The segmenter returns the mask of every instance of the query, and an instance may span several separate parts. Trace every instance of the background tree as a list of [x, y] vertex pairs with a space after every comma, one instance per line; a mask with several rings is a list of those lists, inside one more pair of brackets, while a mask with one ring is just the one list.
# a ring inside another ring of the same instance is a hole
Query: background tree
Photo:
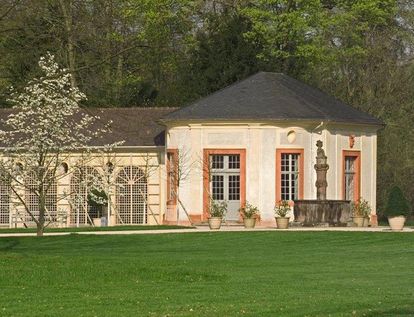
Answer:
[[0, 106], [8, 107], [9, 86], [23, 87], [29, 78], [40, 75], [35, 62], [48, 50], [56, 56], [56, 60], [70, 70], [73, 82], [90, 97], [81, 103], [85, 106], [113, 107], [150, 106], [181, 106], [260, 70], [282, 72], [304, 81], [342, 100], [383, 120], [388, 125], [378, 133], [378, 209], [383, 210], [385, 191], [393, 184], [399, 185], [414, 206], [414, 168], [413, 159], [414, 139], [411, 124], [413, 117], [414, 6], [410, 0], [143, 0], [122, 1], [117, 0], [3, 0], [0, 9]]
[[182, 82], [180, 95], [183, 101], [190, 101], [199, 98], [249, 76], [258, 71], [261, 67], [265, 67], [257, 57], [261, 50], [260, 43], [255, 43], [251, 42], [245, 37], [245, 33], [251, 31], [251, 21], [232, 8], [224, 7], [219, 14], [208, 12], [203, 15], [204, 19], [204, 23], [203, 28], [198, 29], [195, 36], [195, 44], [188, 51], [188, 57], [189, 61], [180, 69]]

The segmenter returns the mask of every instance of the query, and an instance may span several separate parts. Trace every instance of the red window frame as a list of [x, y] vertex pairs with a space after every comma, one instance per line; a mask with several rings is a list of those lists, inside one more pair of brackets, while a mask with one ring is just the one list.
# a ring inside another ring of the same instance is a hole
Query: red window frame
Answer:
[[[177, 199], [176, 195], [178, 186], [176, 176], [177, 178], [178, 172], [178, 153], [179, 155], [178, 149], [168, 149], [167, 152], [166, 162], [167, 176], [167, 204], [170, 205], [176, 205], [177, 203]], [[172, 190], [171, 186], [172, 182], [174, 185], [174, 191], [175, 195], [172, 195]], [[171, 164], [171, 159], [168, 157], [171, 157], [175, 164]], [[171, 181], [171, 177], [175, 177], [175, 179]], [[172, 200], [169, 198], [173, 196]], [[174, 171], [172, 171], [172, 168], [174, 168]]]
[[355, 182], [354, 190], [353, 201], [358, 201], [360, 197], [360, 193], [361, 173], [361, 152], [357, 151], [343, 150], [342, 163], [342, 199], [346, 200], [345, 199], [346, 195], [345, 190], [345, 161], [346, 157], [354, 157], [355, 159], [355, 167], [354, 184]]
[[[281, 201], [281, 162], [282, 154], [299, 154], [299, 179], [298, 186], [299, 184], [298, 195], [298, 199], [303, 199], [304, 195], [304, 149], [286, 149], [282, 148], [276, 150], [276, 172], [275, 179], [276, 177], [275, 196], [276, 199], [275, 204]], [[293, 201], [289, 201], [289, 205], [293, 205]]]

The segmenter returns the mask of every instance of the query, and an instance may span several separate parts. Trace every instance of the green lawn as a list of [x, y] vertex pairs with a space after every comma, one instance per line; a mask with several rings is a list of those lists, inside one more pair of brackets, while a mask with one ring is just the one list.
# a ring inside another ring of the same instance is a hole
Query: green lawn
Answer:
[[275, 232], [231, 232], [111, 236], [87, 236], [74, 234], [67, 236], [36, 238], [0, 238], [0, 316], [240, 316], [414, 316], [414, 235], [409, 233], [317, 232]]
[[[98, 227], [89, 226], [83, 227], [54, 228], [45, 228], [45, 232], [76, 232], [99, 231], [118, 231], [141, 230], [153, 230], [176, 229], [191, 229], [195, 227], [178, 226], [172, 225], [126, 225], [124, 226]], [[4, 228], [0, 229], [0, 233], [36, 233], [36, 228], [32, 227], [28, 228]]]

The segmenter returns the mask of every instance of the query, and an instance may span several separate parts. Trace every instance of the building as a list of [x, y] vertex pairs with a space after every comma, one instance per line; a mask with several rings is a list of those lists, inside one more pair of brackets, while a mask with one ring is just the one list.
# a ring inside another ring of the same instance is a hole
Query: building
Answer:
[[[114, 171], [117, 181], [123, 184], [122, 189], [112, 189], [113, 214], [115, 224], [132, 224], [179, 223], [200, 222], [207, 220], [209, 199], [228, 201], [227, 221], [240, 221], [238, 210], [246, 201], [260, 208], [262, 225], [274, 224], [274, 204], [280, 200], [316, 199], [315, 172], [316, 141], [321, 140], [330, 166], [327, 177], [327, 198], [353, 200], [363, 197], [369, 202], [373, 210], [371, 221], [376, 223], [376, 176], [377, 130], [382, 127], [382, 122], [367, 114], [357, 110], [314, 88], [283, 74], [260, 72], [182, 108], [152, 108], [104, 109], [100, 117], [113, 120], [113, 133], [108, 141], [125, 140], [124, 144], [115, 151], [116, 162]], [[76, 211], [73, 206], [62, 206], [70, 212], [63, 224], [71, 226], [89, 223], [87, 214], [94, 211], [86, 205]], [[5, 225], [11, 225], [12, 213], [6, 199], [1, 199], [0, 221]], [[76, 175], [71, 175], [55, 186], [57, 193], [65, 187], [76, 186]], [[99, 173], [99, 160], [88, 172]], [[145, 171], [151, 165], [151, 174]]]

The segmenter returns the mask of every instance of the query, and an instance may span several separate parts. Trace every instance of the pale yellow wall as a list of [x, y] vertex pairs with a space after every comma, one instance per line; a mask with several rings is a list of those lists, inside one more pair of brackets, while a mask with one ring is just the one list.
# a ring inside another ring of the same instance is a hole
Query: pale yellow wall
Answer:
[[[255, 123], [241, 123], [181, 124], [169, 127], [167, 131], [167, 147], [177, 149], [187, 153], [190, 159], [186, 165], [191, 166], [190, 176], [187, 181], [181, 184], [180, 197], [191, 214], [201, 214], [203, 207], [203, 188], [201, 162], [204, 149], [246, 149], [246, 200], [260, 208], [263, 219], [268, 220], [273, 219], [273, 209], [275, 201], [275, 170], [276, 158], [275, 153], [277, 148], [304, 148], [304, 199], [316, 199], [316, 174], [314, 168], [316, 152], [316, 141], [323, 141], [329, 165], [327, 199], [342, 199], [342, 150], [349, 150], [349, 135], [356, 135], [354, 150], [361, 150], [361, 194], [363, 198], [369, 201], [375, 213], [376, 169], [376, 129], [359, 126], [326, 124], [321, 122], [309, 123], [293, 123], [289, 124], [273, 122]], [[296, 141], [290, 144], [287, 139], [287, 133], [292, 130], [296, 132]]]
[[[165, 155], [164, 148], [152, 149], [138, 149], [120, 148], [114, 153], [108, 156], [98, 155], [91, 155], [91, 157], [86, 165], [96, 168], [99, 173], [103, 175], [103, 166], [108, 160], [112, 162], [115, 168], [113, 174], [115, 178], [123, 167], [130, 166], [139, 166], [148, 177], [148, 184], [147, 191], [148, 195], [147, 216], [147, 224], [156, 224], [156, 218], [159, 224], [162, 224], [165, 211], [166, 201], [165, 185], [166, 181]], [[70, 173], [61, 178], [58, 182], [57, 191], [58, 197], [63, 197], [65, 193], [70, 193], [70, 181], [72, 176]], [[58, 209], [67, 212], [69, 216], [70, 208], [68, 199], [63, 199], [58, 202]], [[73, 153], [66, 161], [69, 166], [79, 164], [79, 156]], [[111, 198], [113, 208], [116, 208], [115, 188], [113, 186]], [[11, 214], [13, 217], [15, 210], [12, 203]], [[70, 216], [67, 217], [66, 225], [70, 225]], [[24, 212], [22, 207], [20, 212]], [[12, 197], [14, 202], [16, 199]]]

